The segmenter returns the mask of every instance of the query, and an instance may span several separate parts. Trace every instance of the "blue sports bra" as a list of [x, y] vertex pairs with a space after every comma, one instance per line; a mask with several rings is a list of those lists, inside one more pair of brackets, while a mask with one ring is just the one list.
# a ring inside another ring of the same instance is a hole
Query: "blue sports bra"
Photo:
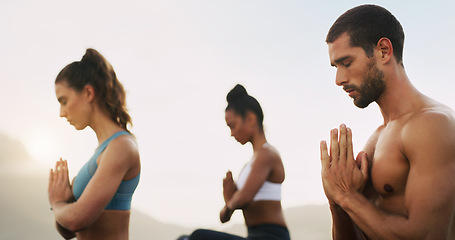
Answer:
[[[97, 160], [99, 156], [105, 149], [110, 142], [111, 141], [121, 135], [130, 134], [126, 131], [121, 131], [116, 133], [110, 137], [105, 141], [96, 149], [94, 154], [86, 164], [82, 167], [77, 175], [74, 180], [72, 190], [73, 188], [73, 194], [76, 201], [80, 198], [85, 188], [95, 173], [98, 167]], [[140, 176], [140, 172], [137, 176], [132, 179], [126, 181], [122, 181], [117, 190], [114, 196], [108, 204], [104, 209], [109, 210], [131, 210], [131, 204], [132, 196], [139, 182]]]

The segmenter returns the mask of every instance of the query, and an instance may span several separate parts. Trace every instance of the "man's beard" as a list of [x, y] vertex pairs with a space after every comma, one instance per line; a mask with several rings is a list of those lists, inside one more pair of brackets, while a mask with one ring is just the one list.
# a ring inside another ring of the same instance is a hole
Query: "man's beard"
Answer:
[[351, 89], [355, 90], [359, 92], [359, 96], [353, 100], [355, 105], [360, 108], [364, 108], [368, 106], [371, 102], [375, 101], [382, 95], [386, 88], [384, 80], [384, 73], [376, 67], [376, 61], [373, 59], [371, 59], [367, 66], [367, 69], [364, 76], [364, 80], [362, 84], [359, 88], [354, 85], [345, 86], [346, 89]]

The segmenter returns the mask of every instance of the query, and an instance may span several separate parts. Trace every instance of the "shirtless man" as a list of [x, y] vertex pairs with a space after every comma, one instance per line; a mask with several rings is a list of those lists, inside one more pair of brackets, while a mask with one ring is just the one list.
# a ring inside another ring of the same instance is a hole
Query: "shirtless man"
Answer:
[[384, 8], [372, 5], [364, 5], [349, 10], [337, 19], [329, 31], [326, 41], [328, 45], [331, 64], [337, 68], [336, 77], [336, 84], [343, 87], [357, 107], [365, 108], [374, 100], [379, 106], [385, 122], [371, 136], [362, 151], [354, 158], [352, 144], [352, 131], [342, 124], [339, 129], [333, 129], [330, 134], [330, 150], [325, 141], [321, 142], [322, 179], [324, 190], [329, 201], [333, 222], [333, 239], [438, 239], [455, 239], [455, 118], [452, 110], [420, 93], [411, 83], [406, 75], [402, 60], [404, 34], [400, 24], [393, 15]]

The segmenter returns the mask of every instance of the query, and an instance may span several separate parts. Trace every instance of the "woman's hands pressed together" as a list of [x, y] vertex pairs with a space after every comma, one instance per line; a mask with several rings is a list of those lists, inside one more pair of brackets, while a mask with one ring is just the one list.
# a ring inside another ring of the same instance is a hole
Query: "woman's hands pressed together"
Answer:
[[49, 180], [48, 193], [49, 202], [52, 209], [55, 204], [61, 202], [68, 203], [73, 202], [74, 199], [69, 179], [69, 174], [67, 161], [60, 158], [60, 160], [56, 162], [55, 169], [50, 170]]
[[226, 173], [226, 177], [223, 180], [223, 194], [225, 202], [225, 206], [223, 208], [220, 213], [220, 220], [223, 224], [224, 223], [229, 221], [234, 211], [234, 209], [230, 209], [228, 206], [228, 202], [229, 202], [234, 194], [237, 190], [237, 188], [233, 179], [231, 170]]
[[223, 194], [225, 202], [227, 203], [232, 197], [237, 190], [237, 188], [234, 182], [231, 171], [226, 172], [226, 176], [223, 180]]

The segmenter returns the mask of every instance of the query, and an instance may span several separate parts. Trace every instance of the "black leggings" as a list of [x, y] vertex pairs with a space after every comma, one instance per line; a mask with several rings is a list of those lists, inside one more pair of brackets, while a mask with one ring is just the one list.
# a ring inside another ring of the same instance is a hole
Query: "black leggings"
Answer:
[[274, 224], [264, 224], [259, 226], [248, 227], [248, 237], [246, 238], [225, 233], [209, 230], [203, 229], [199, 229], [195, 231], [190, 235], [189, 240], [290, 240], [289, 230], [285, 227]]

